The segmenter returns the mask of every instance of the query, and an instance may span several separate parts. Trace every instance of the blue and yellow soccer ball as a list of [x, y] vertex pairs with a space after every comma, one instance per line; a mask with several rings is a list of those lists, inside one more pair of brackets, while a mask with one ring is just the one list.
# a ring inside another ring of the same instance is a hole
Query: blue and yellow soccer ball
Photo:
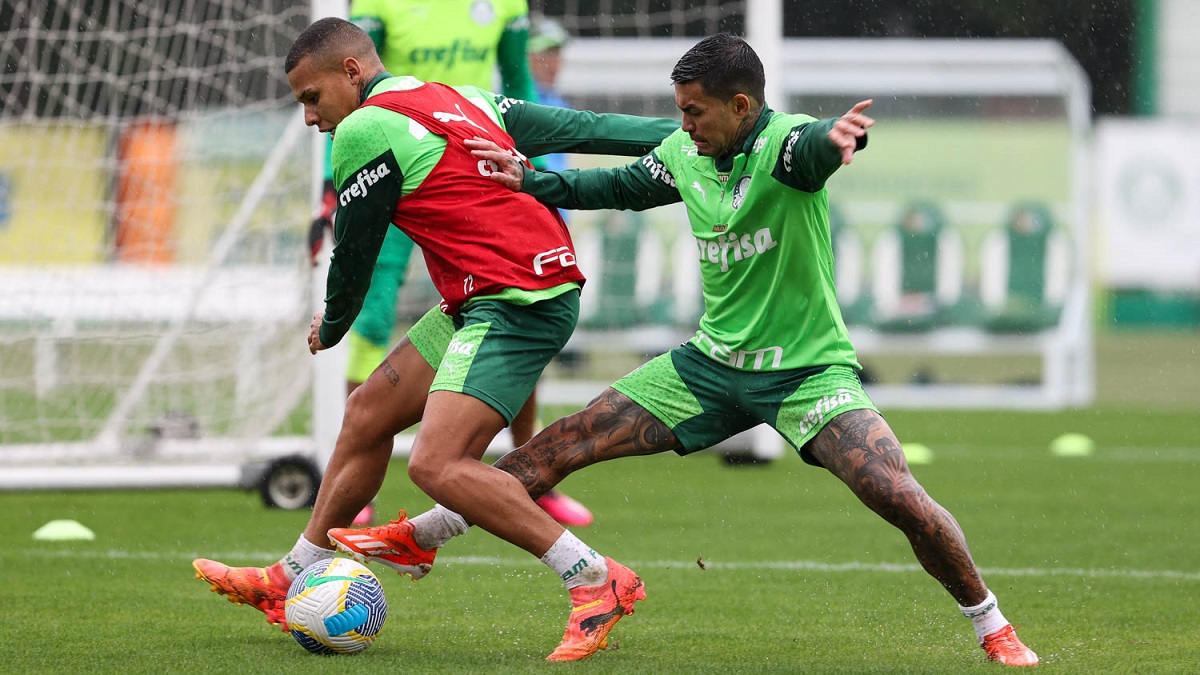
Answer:
[[387, 605], [385, 596], [379, 580], [366, 566], [353, 560], [344, 558], [332, 558], [317, 562], [304, 570], [291, 584], [285, 604], [285, 616], [291, 634], [300, 644], [311, 652], [319, 654], [351, 654], [363, 651], [373, 642], [380, 632], [386, 619]]

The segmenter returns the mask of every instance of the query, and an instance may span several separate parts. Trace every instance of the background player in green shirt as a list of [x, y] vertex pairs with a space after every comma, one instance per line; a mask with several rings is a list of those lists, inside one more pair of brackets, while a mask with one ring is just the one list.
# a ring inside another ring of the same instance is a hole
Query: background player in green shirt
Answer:
[[[530, 27], [528, 0], [350, 0], [349, 19], [369, 34], [388, 72], [451, 85], [471, 85], [490, 90], [498, 70], [502, 93], [511, 98], [539, 102], [526, 53]], [[347, 393], [360, 386], [384, 359], [392, 345], [399, 291], [403, 286], [414, 244], [400, 229], [392, 228], [386, 235], [361, 312], [352, 327], [347, 340]], [[561, 492], [552, 491], [538, 499], [539, 505], [565, 526], [587, 526], [594, 518], [585, 506]], [[310, 245], [317, 255], [325, 232], [332, 224], [334, 184], [327, 143], [325, 192], [321, 211], [310, 230]], [[529, 440], [535, 431], [537, 410], [536, 391], [509, 427], [515, 448]], [[374, 505], [369, 505], [355, 518], [355, 524], [368, 524], [374, 517]]]
[[[761, 423], [771, 424], [811, 465], [824, 467], [845, 483], [863, 503], [905, 534], [922, 566], [955, 598], [990, 659], [1015, 666], [1036, 665], [1039, 658], [1019, 640], [975, 566], [959, 524], [912, 477], [898, 439], [864, 392], [857, 374], [859, 366], [836, 300], [825, 181], [866, 144], [866, 130], [874, 121], [862, 113], [872, 101], [861, 101], [842, 117], [822, 120], [772, 111], [764, 103], [764, 70], [754, 51], [742, 39], [724, 33], [701, 41], [681, 58], [671, 74], [683, 126], [653, 151], [627, 167], [556, 173], [530, 173], [492, 143], [473, 143], [477, 156], [504, 167], [492, 178], [561, 208], [645, 208], [683, 201], [701, 265], [705, 307], [697, 333], [688, 343], [654, 359], [613, 384], [582, 411], [556, 422], [495, 464], [514, 474], [534, 497], [577, 470], [603, 460], [673, 451], [686, 456]], [[445, 529], [428, 525], [411, 533], [413, 546], [441, 547]]]

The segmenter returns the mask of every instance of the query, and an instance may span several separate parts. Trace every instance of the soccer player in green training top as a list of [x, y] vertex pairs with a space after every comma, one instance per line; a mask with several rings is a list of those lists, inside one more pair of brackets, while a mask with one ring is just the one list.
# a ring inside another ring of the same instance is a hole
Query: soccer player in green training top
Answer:
[[[308, 524], [289, 554], [271, 566], [233, 568], [205, 558], [192, 562], [198, 576], [233, 601], [262, 610], [270, 623], [284, 623], [283, 605], [290, 580], [310, 564], [334, 554], [322, 544], [378, 491], [387, 470], [395, 433], [421, 422], [407, 469], [412, 480], [432, 497], [462, 514], [452, 525], [465, 532], [468, 520], [536, 555], [564, 581], [574, 605], [563, 640], [549, 660], [578, 660], [600, 648], [610, 628], [645, 595], [641, 581], [631, 570], [598, 555], [535, 505], [517, 479], [480, 461], [489, 442], [523, 405], [546, 363], [562, 347], [576, 323], [581, 275], [575, 261], [572, 242], [557, 210], [495, 184], [488, 176], [495, 167], [470, 155], [464, 142], [477, 135], [530, 155], [558, 152], [640, 155], [677, 129], [677, 122], [575, 112], [505, 98], [475, 87], [450, 87], [386, 73], [367, 34], [347, 21], [330, 18], [317, 21], [298, 36], [285, 62], [291, 88], [304, 107], [305, 121], [324, 132], [337, 131], [332, 154], [339, 192], [325, 311], [314, 318], [308, 341], [314, 353], [342, 340], [361, 306], [384, 235], [393, 225], [403, 228], [420, 246], [445, 308], [426, 314], [347, 402], [345, 418]], [[395, 549], [396, 543], [357, 537], [352, 540], [376, 559], [419, 578], [432, 562], [400, 556], [419, 552]], [[454, 519], [437, 514], [440, 525]], [[396, 526], [414, 526], [402, 517]]]
[[[526, 52], [530, 26], [528, 1], [521, 0], [351, 0], [349, 18], [370, 36], [388, 72], [451, 85], [471, 85], [490, 90], [498, 70], [502, 94], [514, 99], [539, 103]], [[346, 386], [348, 394], [363, 383], [389, 352], [396, 320], [396, 307], [413, 249], [413, 241], [395, 227], [386, 234], [363, 306], [347, 338]], [[585, 506], [561, 492], [552, 491], [537, 500], [539, 505], [565, 526], [583, 526], [592, 523], [592, 515]], [[327, 144], [325, 187], [320, 212], [311, 225], [309, 241], [315, 261], [337, 204]], [[515, 447], [525, 443], [535, 431], [537, 407], [536, 390], [509, 427]], [[373, 517], [375, 509], [369, 504], [355, 519], [355, 524], [368, 524]]]
[[[920, 563], [956, 600], [990, 659], [1013, 666], [1036, 665], [1039, 658], [1018, 639], [977, 570], [959, 525], [913, 478], [896, 436], [864, 392], [857, 372], [859, 365], [836, 301], [825, 182], [866, 143], [866, 131], [874, 122], [863, 113], [872, 101], [861, 101], [842, 117], [823, 120], [772, 111], [764, 103], [764, 73], [756, 53], [739, 37], [721, 34], [700, 41], [679, 60], [672, 73], [677, 107], [682, 111], [682, 127], [636, 163], [617, 168], [539, 174], [520, 167], [510, 153], [483, 141], [468, 142], [478, 156], [504, 168], [491, 177], [557, 207], [641, 209], [682, 201], [686, 205], [702, 273], [705, 310], [694, 338], [618, 380], [584, 410], [553, 423], [525, 445], [498, 460], [495, 466], [514, 474], [534, 497], [580, 468], [609, 459], [673, 451], [686, 456], [763, 422], [775, 428], [809, 464], [825, 468], [846, 484], [863, 503], [905, 533]], [[412, 546], [436, 550], [450, 530], [433, 522], [437, 509], [413, 519], [420, 524], [408, 534]]]

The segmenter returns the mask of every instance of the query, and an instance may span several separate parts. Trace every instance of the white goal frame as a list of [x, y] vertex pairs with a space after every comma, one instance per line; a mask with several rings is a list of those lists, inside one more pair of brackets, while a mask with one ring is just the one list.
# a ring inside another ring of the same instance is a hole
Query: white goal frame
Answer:
[[[35, 387], [40, 392], [58, 386], [58, 341], [74, 339], [78, 324], [135, 320], [158, 324], [148, 358], [140, 362], [131, 383], [118, 391], [114, 406], [97, 435], [80, 441], [38, 442], [0, 447], [0, 489], [58, 489], [208, 487], [255, 487], [271, 461], [291, 457], [319, 459], [318, 415], [314, 415], [314, 433], [306, 435], [213, 435], [196, 438], [185, 432], [144, 441], [128, 437], [132, 411], [147, 397], [153, 378], [191, 322], [204, 322], [213, 315], [221, 322], [241, 322], [246, 336], [238, 349], [237, 397], [262, 373], [260, 327], [281, 325], [304, 317], [312, 307], [306, 299], [320, 293], [308, 273], [273, 265], [225, 265], [265, 200], [272, 183], [309, 138], [321, 136], [305, 126], [298, 105], [282, 121], [282, 132], [245, 189], [202, 264], [189, 266], [83, 265], [46, 270], [33, 266], [0, 266], [0, 279], [9, 299], [0, 305], [0, 319], [41, 322], [50, 327], [37, 336], [32, 367]], [[279, 425], [314, 387], [311, 369], [288, 387], [261, 423], [268, 430]], [[311, 0], [312, 15], [345, 15], [345, 0]], [[270, 75], [282, 79], [282, 71]]]

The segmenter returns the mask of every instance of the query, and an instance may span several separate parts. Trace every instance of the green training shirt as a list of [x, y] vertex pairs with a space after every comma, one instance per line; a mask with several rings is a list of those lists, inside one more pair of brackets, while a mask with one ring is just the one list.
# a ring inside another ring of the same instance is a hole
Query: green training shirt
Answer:
[[[385, 234], [392, 225], [393, 213], [400, 198], [419, 187], [440, 160], [447, 142], [404, 115], [374, 106], [357, 108], [336, 127], [331, 156], [337, 194], [364, 193], [361, 197], [339, 203], [334, 226], [334, 257], [327, 282], [326, 313], [320, 332], [321, 342], [329, 347], [341, 340], [361, 308]], [[648, 120], [624, 115], [604, 115], [540, 105], [504, 97], [477, 87], [465, 86], [453, 88], [509, 132], [519, 152], [528, 156], [556, 152], [636, 156], [645, 153], [678, 128], [678, 121], [667, 119]], [[369, 83], [366, 96], [420, 86], [423, 82], [411, 77], [393, 77], [385, 73]], [[387, 171], [379, 172], [380, 165], [388, 167]]]
[[472, 85], [490, 89], [494, 87], [494, 75], [498, 65], [501, 78], [501, 91], [508, 96], [536, 102], [536, 91], [528, 66], [526, 50], [529, 25], [528, 0], [352, 0], [349, 10], [350, 20], [365, 30], [375, 42], [384, 66], [389, 72], [452, 85]]
[[740, 150], [719, 162], [699, 154], [688, 134], [680, 129], [642, 159], [623, 167], [554, 173], [526, 172], [523, 189], [548, 204], [564, 208], [639, 210], [681, 201], [686, 205], [702, 276], [705, 310], [691, 343], [713, 359], [739, 370], [762, 371], [842, 364], [860, 368], [836, 300], [826, 181], [841, 165], [841, 153], [826, 136], [836, 119], [816, 120], [810, 116], [775, 113], [765, 109]]

